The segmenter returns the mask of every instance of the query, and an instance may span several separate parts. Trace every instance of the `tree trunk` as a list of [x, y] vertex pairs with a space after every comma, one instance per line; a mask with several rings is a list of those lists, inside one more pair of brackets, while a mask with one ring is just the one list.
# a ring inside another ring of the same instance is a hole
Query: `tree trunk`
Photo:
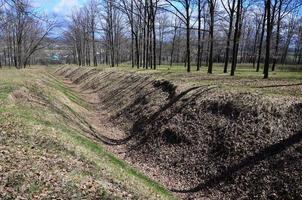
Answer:
[[188, 0], [186, 0], [186, 54], [187, 68], [187, 72], [190, 72], [191, 70], [191, 60], [190, 56], [191, 58], [190, 51], [190, 13], [189, 4]]
[[258, 56], [257, 63], [256, 72], [259, 72], [260, 68], [260, 63], [261, 59], [262, 49], [263, 42], [265, 30], [266, 14], [267, 10], [265, 9], [263, 20], [262, 25], [262, 27], [260, 41], [258, 52]]
[[213, 68], [213, 52], [214, 36], [214, 14], [215, 8], [213, 0], [211, 0], [210, 5], [210, 28], [209, 32], [210, 36], [210, 45], [209, 60], [208, 73], [211, 74], [212, 74]]
[[232, 61], [231, 72], [231, 76], [234, 76], [235, 74], [236, 67], [237, 63], [238, 50], [239, 46], [240, 32], [240, 24], [239, 24], [241, 20], [241, 14], [242, 10], [241, 9], [242, 5], [241, 4], [241, 0], [238, 0], [237, 5], [236, 21], [235, 26], [234, 38], [233, 45], [233, 54]]
[[268, 77], [269, 72], [270, 54], [270, 50], [271, 34], [272, 30], [271, 21], [271, 0], [266, 0], [266, 4], [265, 9], [266, 7], [267, 21], [267, 27], [266, 44], [266, 52], [265, 56], [264, 73], [264, 79], [267, 79]]
[[201, 0], [198, 0], [198, 45], [197, 60], [197, 71], [199, 71], [201, 67], [201, 57], [200, 59], [201, 55], [200, 56], [201, 52]]
[[132, 67], [133, 69], [135, 64], [134, 57], [134, 28], [133, 13], [133, 0], [131, 0], [130, 11], [130, 17], [131, 33], [131, 61]]
[[[259, 35], [261, 22], [257, 24], [257, 28], [255, 37], [254, 41], [253, 50], [253, 68], [255, 68], [256, 58], [256, 48]], [[263, 17], [265, 17], [264, 15]], [[261, 20], [262, 22], [262, 19]]]
[[273, 60], [272, 67], [272, 71], [275, 71], [276, 61], [277, 63], [279, 50], [280, 34], [281, 18], [282, 1], [279, 2], [278, 14], [277, 25], [276, 36], [275, 53]]
[[96, 51], [95, 36], [95, 23], [93, 18], [92, 20], [92, 25], [91, 23], [92, 27], [92, 39], [93, 53], [93, 60], [94, 66], [97, 66], [97, 60]]
[[235, 1], [237, 0], [233, 0], [232, 3], [232, 7], [230, 11], [230, 19], [228, 33], [227, 39], [227, 43], [225, 56], [224, 71], [222, 72], [227, 73], [229, 58], [230, 47], [233, 25], [233, 21], [235, 9]]
[[173, 61], [174, 52], [175, 44], [176, 37], [177, 31], [177, 27], [174, 28], [174, 33], [172, 43], [171, 53], [170, 62], [170, 67], [172, 67]]

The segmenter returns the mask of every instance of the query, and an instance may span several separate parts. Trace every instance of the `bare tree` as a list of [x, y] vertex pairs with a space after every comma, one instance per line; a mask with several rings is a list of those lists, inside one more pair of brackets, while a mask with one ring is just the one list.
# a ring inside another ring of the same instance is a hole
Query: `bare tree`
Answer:
[[210, 34], [209, 42], [210, 40], [209, 58], [208, 73], [211, 74], [212, 74], [213, 68], [213, 54], [214, 36], [214, 28], [215, 18], [214, 20], [215, 14], [216, 0], [208, 0], [209, 10], [210, 17], [209, 30], [209, 36]]
[[4, 55], [2, 59], [6, 65], [8, 62], [10, 66], [14, 61], [14, 64], [18, 69], [26, 67], [29, 63], [31, 57], [35, 52], [48, 46], [46, 39], [51, 33], [51, 32], [57, 25], [56, 21], [52, 19], [47, 16], [40, 15], [31, 5], [29, 1], [23, 0], [13, 0], [11, 1], [2, 1], [1, 5], [7, 4], [2, 11], [2, 17], [3, 21], [2, 28], [2, 32], [5, 31], [5, 40]]
[[229, 60], [230, 47], [231, 39], [233, 28], [233, 24], [235, 9], [236, 0], [229, 0], [227, 1], [227, 5], [226, 6], [223, 0], [221, 2], [224, 8], [228, 15], [229, 19], [229, 26], [228, 30], [227, 41], [225, 55], [225, 60], [223, 73], [227, 73], [228, 66]]
[[[171, 67], [173, 63], [183, 63], [187, 71], [191, 71], [192, 62], [196, 62], [197, 70], [201, 70], [201, 62], [208, 61], [207, 73], [213, 73], [214, 62], [223, 62], [223, 72], [227, 72], [229, 63], [231, 59], [231, 76], [235, 74], [237, 63], [249, 63], [259, 71], [261, 62], [265, 59], [265, 67], [272, 63], [273, 71], [277, 63], [287, 62], [291, 59], [286, 55], [294, 53], [291, 47], [292, 40], [296, 40], [297, 25], [287, 23], [289, 18], [298, 9], [300, 4], [293, 0], [271, 0], [267, 2], [235, 0], [223, 0], [220, 5], [214, 0], [167, 0], [163, 1], [155, 0], [91, 0], [84, 8], [80, 8], [73, 16], [69, 27], [65, 35], [70, 43], [71, 53], [79, 65], [90, 65], [90, 60], [93, 60], [93, 64], [97, 66], [98, 60], [111, 66], [117, 66], [122, 62], [131, 62], [132, 67], [151, 69], [156, 69], [157, 64], [161, 65], [166, 62]], [[6, 38], [16, 49], [4, 48], [2, 57], [15, 57], [11, 55], [20, 55], [11, 52], [18, 51], [18, 34], [7, 34]], [[300, 47], [298, 42], [295, 47], [295, 61], [299, 60]], [[264, 5], [264, 14], [259, 10]], [[176, 23], [168, 23], [176, 19], [178, 19]], [[249, 7], [254, 2], [255, 6]]]
[[271, 0], [266, 0], [265, 3], [266, 14], [267, 22], [266, 41], [266, 50], [265, 55], [264, 72], [264, 79], [267, 79], [268, 77], [269, 71], [270, 57], [271, 39], [273, 28], [275, 16], [277, 5], [277, 0], [275, 0], [274, 4], [272, 6]]
[[[186, 60], [187, 72], [190, 72], [191, 70], [191, 51], [190, 46], [191, 32], [191, 18], [193, 3], [191, 0], [166, 0], [166, 1], [168, 4], [169, 5], [165, 7], [166, 10], [172, 13], [176, 16], [184, 23], [186, 30]], [[184, 10], [184, 14], [183, 12]]]
[[238, 0], [237, 2], [236, 17], [235, 29], [234, 33], [233, 50], [232, 62], [231, 71], [231, 76], [234, 76], [236, 68], [238, 52], [241, 28], [242, 20], [242, 13], [243, 7], [242, 2], [243, 4], [242, 0]]

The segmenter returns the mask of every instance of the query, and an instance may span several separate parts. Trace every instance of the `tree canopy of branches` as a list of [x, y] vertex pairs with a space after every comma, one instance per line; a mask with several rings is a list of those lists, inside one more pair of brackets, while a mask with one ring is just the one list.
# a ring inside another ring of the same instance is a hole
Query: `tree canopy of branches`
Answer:
[[72, 15], [69, 27], [66, 31], [66, 40], [71, 42], [70, 46], [74, 48], [74, 59], [80, 65], [90, 65], [90, 59], [94, 57], [94, 66], [98, 63], [105, 63], [113, 67], [123, 62], [131, 62], [132, 67], [156, 69], [156, 65], [169, 64], [171, 68], [174, 63], [184, 63], [188, 72], [192, 71], [192, 64], [196, 64], [196, 70], [200, 70], [203, 65], [207, 67], [207, 72], [211, 74], [215, 63], [223, 63], [223, 72], [227, 74], [229, 62], [231, 65], [231, 75], [235, 75], [237, 63], [251, 63], [253, 67], [257, 66], [257, 72], [263, 62], [264, 78], [267, 78], [270, 67], [274, 71], [277, 64], [284, 65], [285, 63], [296, 64], [301, 63], [301, 41], [297, 42], [294, 48], [293, 41], [298, 38], [301, 31], [301, 1], [295, 0], [270, 0], [258, 1], [236, 0], [220, 0], [166, 0], [162, 1], [156, 0], [91, 0], [86, 6], [78, 10]]
[[[235, 75], [238, 63], [248, 63], [257, 71], [263, 70], [264, 78], [269, 78], [269, 71], [274, 71], [278, 66], [288, 64], [301, 64], [301, 35], [302, 17], [301, 0], [161, 0], [90, 0], [83, 6], [73, 11], [67, 20], [68, 25], [61, 36], [69, 49], [70, 54], [68, 58], [73, 57], [68, 61], [80, 65], [92, 65], [105, 64], [115, 67], [123, 63], [128, 63], [133, 67], [149, 69], [156, 69], [158, 65], [167, 64], [170, 69], [175, 64], [183, 63], [187, 71], [191, 72], [194, 65], [199, 72], [205, 66], [209, 74], [213, 73], [216, 67], [215, 63], [222, 63], [221, 72], [228, 73], [230, 64], [230, 75]], [[8, 65], [14, 65], [19, 68], [24, 67], [30, 62], [36, 52], [47, 45], [46, 39], [54, 27], [54, 22], [38, 14], [32, 6], [29, 0], [7, 0], [0, 3], [1, 30], [0, 37], [2, 45], [1, 56], [1, 63]]]
[[44, 48], [48, 45], [47, 41], [47, 37], [51, 34], [51, 31], [56, 27], [56, 22], [45, 16], [40, 15], [31, 5], [29, 1], [23, 0], [7, 0], [1, 2], [0, 14], [1, 18], [0, 31], [0, 41], [2, 45], [0, 49], [1, 53], [0, 65], [4, 64], [5, 65], [14, 66], [19, 69], [24, 68], [30, 63], [33, 56], [40, 49]]

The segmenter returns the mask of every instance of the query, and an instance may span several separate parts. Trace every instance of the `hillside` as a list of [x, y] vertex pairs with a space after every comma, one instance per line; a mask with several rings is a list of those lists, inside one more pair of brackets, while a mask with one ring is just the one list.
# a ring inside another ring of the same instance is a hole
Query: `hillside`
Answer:
[[25, 70], [7, 69], [2, 69], [0, 76], [0, 179], [0, 199], [119, 199], [174, 199], [171, 195], [161, 186], [147, 178], [139, 172], [107, 151], [96, 141], [91, 139], [87, 134], [90, 127], [82, 116], [89, 113], [90, 105], [51, 74], [49, 69], [39, 67]]
[[[300, 199], [302, 194], [300, 178], [301, 174], [302, 106], [300, 98], [292, 95], [266, 95], [254, 90], [227, 89], [226, 84], [214, 82], [206, 84], [197, 82], [177, 85], [178, 80], [172, 82], [168, 80], [156, 79], [153, 75], [131, 72], [122, 72], [109, 69], [101, 71], [94, 68], [76, 67], [62, 67], [56, 73], [65, 79], [65, 83], [72, 87], [93, 105], [96, 114], [89, 119], [96, 127], [93, 132], [93, 138], [107, 145], [108, 149], [144, 171], [149, 176], [163, 184], [181, 198], [230, 199], [240, 198], [259, 199]], [[257, 81], [253, 84], [257, 86], [262, 85], [265, 92], [265, 86], [274, 83], [278, 88], [278, 81], [272, 82]], [[236, 79], [227, 81], [227, 83], [240, 83]], [[298, 83], [296, 87], [301, 88]]]

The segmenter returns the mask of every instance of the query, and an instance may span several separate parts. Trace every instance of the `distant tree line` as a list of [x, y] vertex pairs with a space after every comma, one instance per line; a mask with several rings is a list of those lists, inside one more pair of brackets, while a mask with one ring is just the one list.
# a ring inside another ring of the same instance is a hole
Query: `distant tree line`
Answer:
[[4, 65], [9, 66], [14, 66], [19, 69], [24, 68], [31, 63], [35, 56], [34, 55], [37, 51], [44, 48], [48, 46], [47, 38], [56, 25], [55, 21], [50, 19], [47, 17], [42, 15], [35, 10], [31, 5], [29, 1], [25, 0], [0, 0], [0, 66]]
[[100, 63], [105, 63], [113, 67], [125, 61], [131, 61], [131, 67], [156, 69], [157, 65], [179, 63], [184, 63], [189, 73], [192, 69], [192, 63], [196, 64], [196, 70], [200, 70], [205, 65], [209, 74], [213, 72], [213, 62], [224, 63], [223, 72], [235, 75], [237, 63], [251, 63], [256, 71], [260, 71], [260, 66], [263, 62], [264, 79], [268, 77], [269, 70], [275, 71], [277, 64], [302, 64], [302, 35], [301, 0], [167, 0], [90, 0], [87, 5], [73, 13], [69, 26], [65, 34], [65, 38], [73, 49], [74, 63], [81, 65], [92, 65], [90, 60], [93, 59], [93, 65]]
[[[188, 72], [205, 68], [209, 74], [213, 73], [214, 63], [223, 63], [223, 72], [235, 75], [238, 63], [249, 63], [257, 71], [263, 70], [264, 78], [268, 77], [270, 71], [275, 71], [278, 65], [291, 64], [302, 64], [302, 0], [150, 0], [89, 0], [83, 7], [74, 10], [67, 20], [68, 24], [62, 35], [65, 44], [71, 53], [68, 57], [68, 62], [80, 65], [92, 65], [105, 64], [115, 67], [122, 63], [130, 63], [132, 67], [150, 69], [155, 69], [160, 65], [167, 64], [170, 68], [175, 64], [183, 63]], [[1, 65], [14, 65], [19, 68], [26, 66], [34, 56], [35, 52], [47, 45], [46, 39], [55, 26], [55, 22], [35, 11], [29, 0], [0, 0], [0, 15], [1, 19], [0, 28], [0, 57]]]

